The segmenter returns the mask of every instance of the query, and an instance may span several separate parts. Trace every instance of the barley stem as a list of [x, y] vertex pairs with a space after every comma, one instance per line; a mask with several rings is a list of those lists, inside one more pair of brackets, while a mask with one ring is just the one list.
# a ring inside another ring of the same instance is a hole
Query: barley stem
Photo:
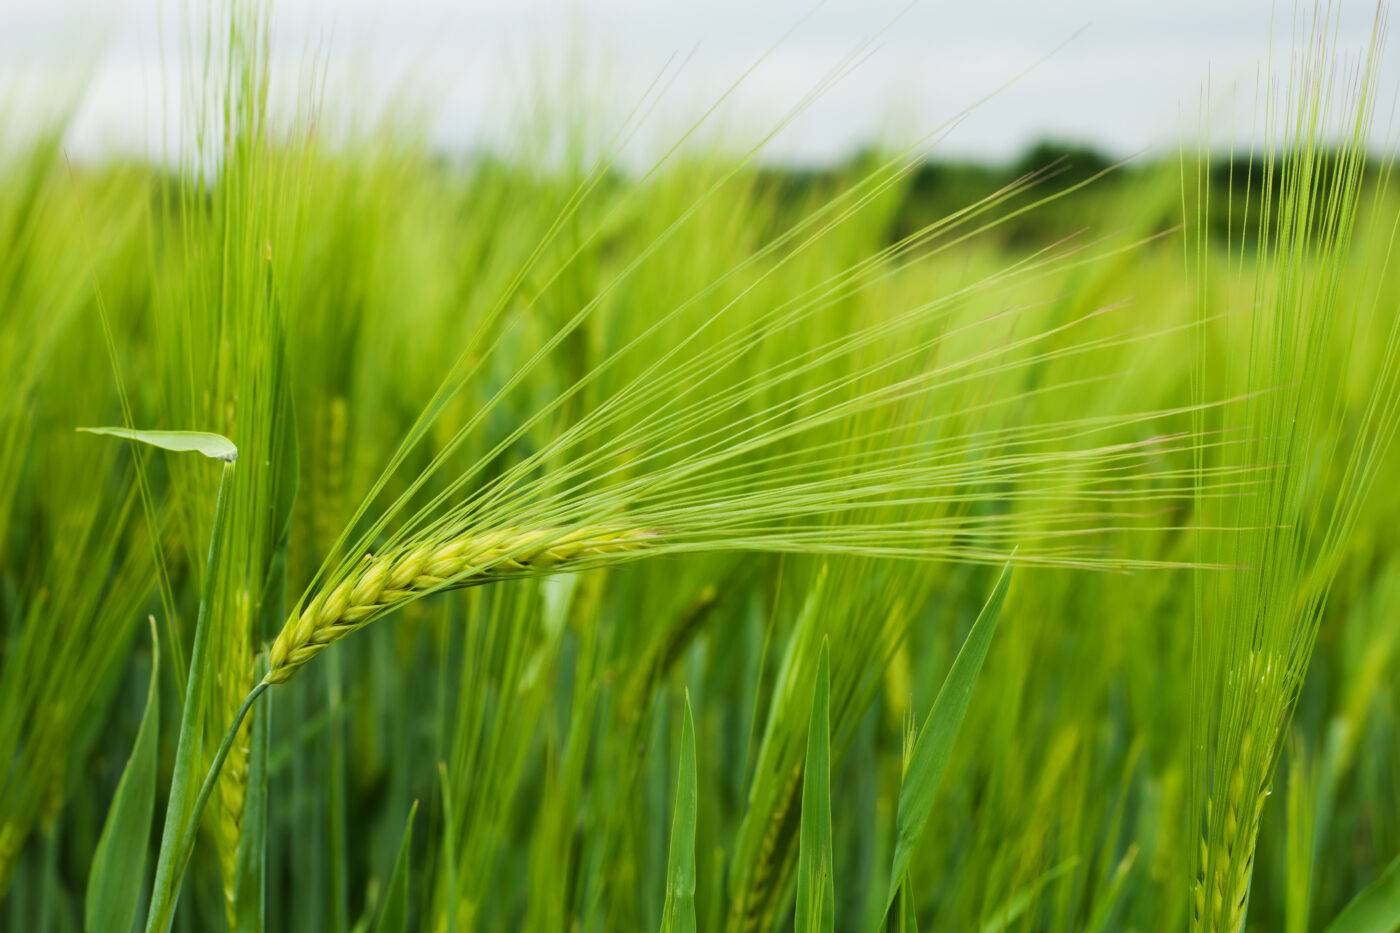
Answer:
[[264, 680], [257, 683], [243, 700], [213, 759], [196, 798], [190, 820], [177, 851], [179, 858], [177, 864], [182, 871], [189, 859], [197, 834], [201, 815], [214, 788], [225, 760], [237, 737], [242, 724], [252, 706], [270, 684]]

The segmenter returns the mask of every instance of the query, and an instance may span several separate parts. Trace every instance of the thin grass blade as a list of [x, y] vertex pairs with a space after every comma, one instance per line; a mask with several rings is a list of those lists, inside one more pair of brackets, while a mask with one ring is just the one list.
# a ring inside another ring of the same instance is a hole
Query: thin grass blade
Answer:
[[695, 736], [692, 711], [687, 693], [682, 730], [676, 796], [669, 848], [666, 895], [661, 926], [662, 933], [694, 933], [697, 927], [695, 903], [696, 881], [696, 837], [698, 794]]
[[804, 770], [800, 825], [796, 912], [794, 928], [800, 933], [829, 932], [834, 928], [834, 910], [833, 839], [830, 790], [830, 723], [829, 710], [830, 680], [829, 647], [823, 642], [818, 664], [815, 692], [808, 732], [808, 744]]
[[999, 619], [1011, 578], [1011, 564], [1006, 564], [966, 638], [915, 741], [901, 788], [898, 806], [896, 843], [886, 908], [887, 913], [898, 892], [932, 808], [936, 792], [948, 762]]
[[131, 753], [119, 782], [95, 851], [86, 894], [85, 930], [130, 930], [136, 915], [143, 886], [155, 801], [159, 738], [159, 641], [152, 618], [152, 664], [145, 708]]
[[417, 800], [410, 809], [398, 855], [393, 868], [381, 913], [375, 927], [376, 933], [404, 933], [408, 928], [408, 915], [409, 911], [408, 892], [410, 872], [412, 832], [418, 806]]

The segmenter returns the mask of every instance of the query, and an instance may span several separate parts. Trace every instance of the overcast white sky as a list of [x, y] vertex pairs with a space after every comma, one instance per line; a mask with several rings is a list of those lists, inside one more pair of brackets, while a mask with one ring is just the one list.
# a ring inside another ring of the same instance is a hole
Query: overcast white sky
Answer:
[[[1209, 75], [1217, 100], [1215, 122], [1229, 122], [1231, 86], [1236, 88], [1240, 113], [1252, 113], [1256, 74], [1268, 57], [1271, 9], [1278, 5], [1276, 36], [1287, 45], [1294, 0], [1054, 0], [943, 0], [828, 0], [822, 5], [794, 0], [276, 0], [273, 71], [287, 97], [313, 60], [325, 76], [333, 111], [364, 112], [397, 91], [426, 113], [435, 145], [455, 150], [499, 142], [541, 80], [539, 63], [560, 63], [564, 38], [587, 49], [597, 97], [617, 113], [625, 112], [672, 57], [690, 58], [656, 113], [655, 126], [683, 127], [776, 41], [779, 46], [733, 95], [728, 124], [735, 133], [769, 126], [837, 63], [887, 26], [869, 59], [820, 99], [774, 146], [774, 156], [815, 162], [835, 158], [872, 139], [926, 132], [1004, 84], [940, 145], [945, 153], [1003, 157], [1041, 135], [1090, 142], [1120, 153], [1171, 146], [1199, 123], [1201, 90]], [[145, 148], [178, 103], [177, 49], [181, 5], [202, 0], [0, 0], [0, 101], [27, 120], [80, 83], [85, 90], [69, 143], [80, 151]], [[1343, 9], [1342, 46], [1364, 47], [1374, 0], [1339, 0]], [[1400, 86], [1396, 49], [1384, 69], [1383, 90]]]

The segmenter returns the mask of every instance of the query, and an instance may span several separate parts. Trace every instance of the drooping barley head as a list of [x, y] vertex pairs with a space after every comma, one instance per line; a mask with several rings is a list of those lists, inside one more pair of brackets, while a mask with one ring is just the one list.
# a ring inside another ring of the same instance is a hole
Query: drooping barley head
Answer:
[[312, 598], [299, 615], [288, 621], [271, 647], [267, 683], [284, 683], [294, 671], [336, 641], [367, 624], [376, 617], [437, 589], [477, 585], [512, 575], [549, 570], [606, 557], [621, 557], [650, 547], [657, 539], [654, 533], [596, 525], [567, 528], [518, 529], [509, 527], [457, 535], [443, 539], [411, 544], [384, 555], [366, 557], [353, 572]]

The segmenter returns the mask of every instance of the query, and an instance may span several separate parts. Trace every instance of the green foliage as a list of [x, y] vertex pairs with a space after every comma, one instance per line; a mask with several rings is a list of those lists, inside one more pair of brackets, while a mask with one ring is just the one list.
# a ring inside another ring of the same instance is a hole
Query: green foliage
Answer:
[[[1400, 196], [1388, 159], [1366, 149], [1376, 69], [1340, 81], [1325, 18], [1260, 114], [1279, 132], [1253, 153], [1193, 153], [1108, 171], [1092, 153], [1044, 149], [1006, 167], [926, 163], [921, 145], [802, 175], [766, 161], [763, 145], [715, 146], [709, 119], [664, 141], [641, 172], [625, 143], [653, 137], [651, 96], [618, 121], [573, 73], [544, 88], [509, 154], [442, 160], [401, 111], [284, 113], [269, 105], [271, 19], [262, 3], [241, 0], [183, 27], [195, 66], [182, 85], [190, 117], [164, 164], [64, 164], [62, 124], [0, 145], [0, 676], [0, 929], [62, 929], [82, 924], [85, 893], [142, 909], [118, 876], [157, 865], [150, 929], [778, 929], [1114, 930], [1231, 927], [1297, 930], [1385, 905], [1400, 840], [1400, 569], [1394, 428], [1400, 413], [1400, 271], [1392, 259]], [[236, 467], [75, 434], [89, 423], [207, 426], [238, 446]], [[269, 686], [260, 661], [283, 632], [316, 651], [287, 682]], [[140, 842], [141, 774], [151, 776], [164, 838]], [[143, 690], [139, 620], [156, 616], [161, 664]], [[580, 528], [636, 546], [571, 553]], [[154, 691], [181, 728], [156, 730]]]

